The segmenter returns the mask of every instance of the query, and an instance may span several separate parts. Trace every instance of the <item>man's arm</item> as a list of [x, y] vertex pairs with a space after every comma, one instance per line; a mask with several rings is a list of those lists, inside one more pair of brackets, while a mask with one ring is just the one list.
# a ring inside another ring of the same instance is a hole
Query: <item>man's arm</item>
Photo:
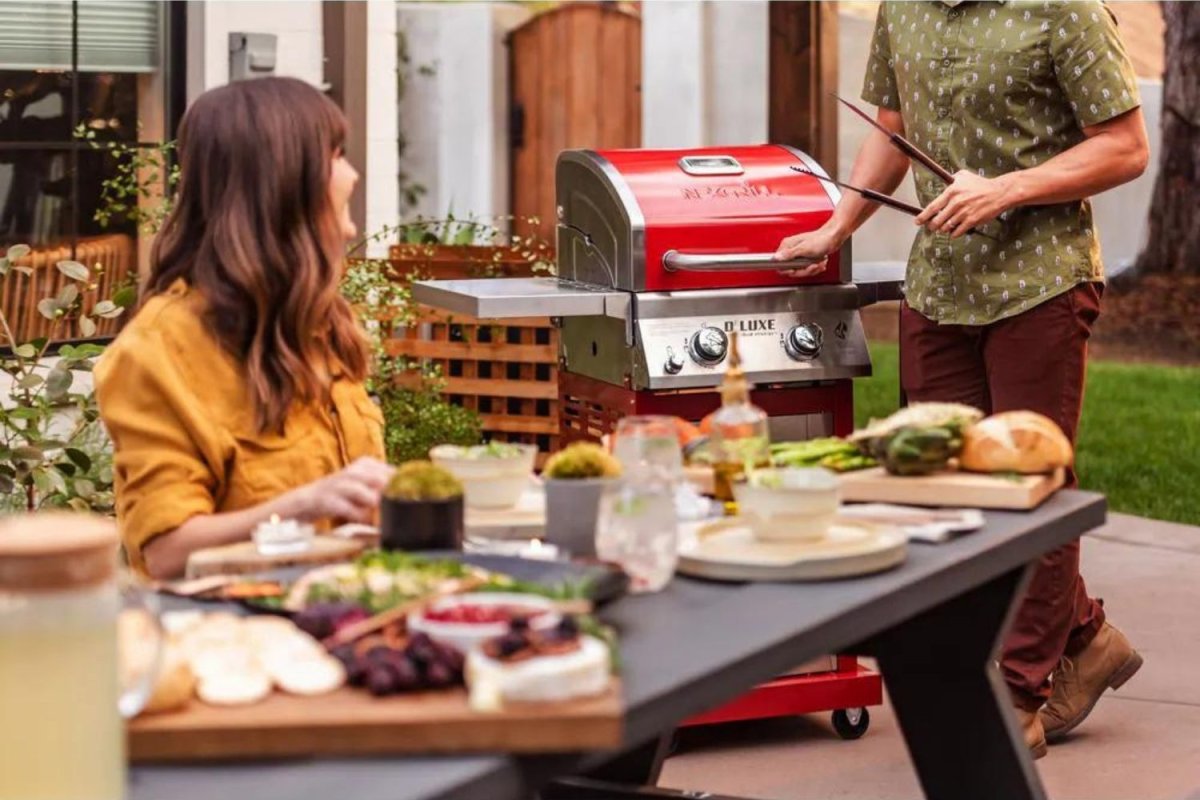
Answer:
[[989, 179], [968, 171], [956, 172], [954, 181], [916, 219], [916, 224], [925, 226], [932, 231], [945, 231], [957, 238], [970, 229], [993, 219], [1005, 211], [1019, 206], [1061, 203], [1084, 199], [1137, 178], [1145, 171], [1149, 158], [1149, 147], [1143, 114], [1139, 107], [1110, 120], [1083, 128], [1085, 140], [1038, 166]]
[[[820, 229], [787, 237], [780, 244], [775, 256], [776, 260], [789, 260], [799, 258], [820, 258], [820, 261], [802, 269], [790, 271], [790, 275], [801, 277], [816, 274], [825, 268], [825, 257], [834, 252], [879, 208], [879, 204], [865, 199], [856, 193], [847, 191], [843, 194], [832, 216]], [[891, 145], [887, 137], [873, 129], [859, 148], [849, 183], [890, 194], [898, 187], [908, 170], [909, 164], [908, 158]], [[904, 127], [900, 112], [879, 107], [876, 120], [890, 131], [903, 135]]]

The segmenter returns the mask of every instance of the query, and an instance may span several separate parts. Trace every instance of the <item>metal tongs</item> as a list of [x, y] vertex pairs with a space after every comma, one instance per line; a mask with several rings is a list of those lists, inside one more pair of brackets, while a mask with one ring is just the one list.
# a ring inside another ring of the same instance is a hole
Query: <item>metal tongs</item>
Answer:
[[[861, 109], [838, 95], [833, 94], [834, 97], [871, 125], [888, 137], [889, 142], [913, 161], [927, 168], [947, 184], [953, 183], [953, 174], [939, 164], [934, 159], [904, 137], [885, 128]], [[790, 166], [792, 170], [809, 175], [847, 190], [852, 191], [872, 201], [915, 217], [924, 212], [923, 208], [901, 201], [879, 191], [858, 187], [817, 173], [805, 166]], [[995, 240], [995, 237], [973, 227], [966, 232]]]

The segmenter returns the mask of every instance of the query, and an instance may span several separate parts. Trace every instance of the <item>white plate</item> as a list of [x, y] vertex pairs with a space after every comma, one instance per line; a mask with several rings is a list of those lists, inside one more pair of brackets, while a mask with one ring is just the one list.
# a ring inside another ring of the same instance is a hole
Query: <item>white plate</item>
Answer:
[[685, 526], [682, 532], [678, 570], [681, 574], [720, 580], [751, 581], [811, 581], [865, 575], [893, 568], [905, 560], [908, 539], [899, 528], [839, 516], [830, 528], [827, 536], [815, 542], [762, 542], [755, 538], [749, 525], [736, 518]]

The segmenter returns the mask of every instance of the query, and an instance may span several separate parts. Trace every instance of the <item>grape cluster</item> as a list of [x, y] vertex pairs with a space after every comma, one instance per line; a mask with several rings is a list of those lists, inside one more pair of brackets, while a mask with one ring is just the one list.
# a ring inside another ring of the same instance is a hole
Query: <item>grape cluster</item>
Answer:
[[369, 617], [369, 613], [362, 607], [354, 603], [338, 602], [312, 604], [292, 619], [301, 630], [319, 640], [326, 639], [344, 627]]
[[464, 657], [457, 649], [434, 641], [425, 633], [416, 633], [400, 646], [393, 646], [381, 640], [363, 646], [345, 645], [331, 651], [346, 667], [348, 682], [352, 685], [367, 688], [373, 695], [382, 696], [414, 690], [443, 688], [461, 683]]

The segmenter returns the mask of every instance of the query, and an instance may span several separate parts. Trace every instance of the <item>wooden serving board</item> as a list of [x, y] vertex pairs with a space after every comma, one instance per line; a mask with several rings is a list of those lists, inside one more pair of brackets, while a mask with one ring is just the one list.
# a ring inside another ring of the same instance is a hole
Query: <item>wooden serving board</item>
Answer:
[[188, 559], [186, 573], [188, 578], [199, 578], [212, 575], [233, 574], [249, 574], [294, 566], [312, 566], [338, 562], [352, 559], [365, 548], [366, 543], [360, 540], [330, 536], [315, 536], [310, 549], [302, 553], [284, 555], [266, 556], [259, 553], [253, 542], [248, 541], [195, 551]]
[[560, 703], [510, 706], [497, 713], [479, 713], [468, 708], [466, 691], [462, 688], [378, 698], [361, 689], [344, 688], [320, 697], [299, 697], [276, 692], [261, 703], [249, 706], [220, 708], [194, 701], [183, 711], [140, 717], [127, 724], [129, 758], [135, 762], [327, 756], [351, 756], [502, 751], [531, 753], [612, 748], [621, 744], [623, 729], [619, 681], [615, 680], [607, 693], [598, 697]]
[[1010, 477], [962, 472], [942, 472], [927, 476], [896, 476], [887, 474], [882, 467], [840, 474], [842, 500], [852, 502], [879, 502], [926, 506], [1021, 510], [1033, 509], [1064, 484], [1065, 474], [1062, 468], [1051, 474]]
[[494, 509], [466, 508], [464, 522], [466, 535], [492, 539], [530, 539], [544, 536], [545, 528], [545, 495], [541, 483], [531, 482], [516, 504], [510, 508]]

